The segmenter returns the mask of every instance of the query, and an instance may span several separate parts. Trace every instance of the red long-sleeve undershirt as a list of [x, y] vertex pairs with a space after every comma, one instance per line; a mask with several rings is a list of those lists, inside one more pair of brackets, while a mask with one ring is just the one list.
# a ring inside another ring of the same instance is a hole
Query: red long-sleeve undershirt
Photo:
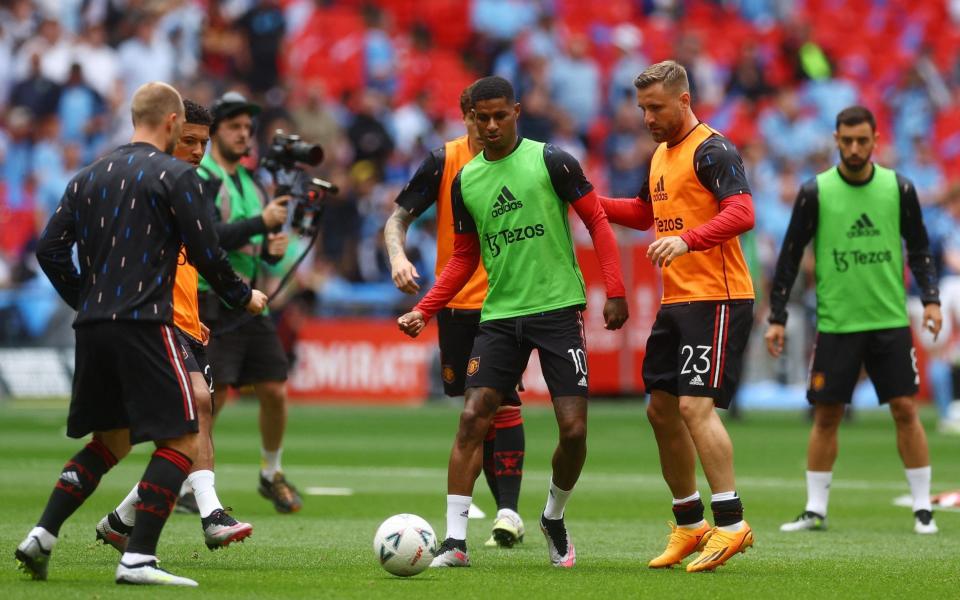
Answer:
[[[720, 202], [718, 214], [706, 223], [684, 233], [680, 236], [692, 251], [702, 251], [716, 246], [753, 228], [755, 219], [751, 194], [738, 194], [724, 199]], [[641, 230], [649, 229], [653, 224], [654, 220], [652, 204], [635, 198], [628, 199], [600, 197], [600, 202], [610, 222]]]
[[[459, 234], [455, 235], [452, 257], [445, 266], [432, 289], [428, 293], [413, 309], [422, 313], [425, 322], [442, 309], [466, 284], [478, 266], [481, 256], [479, 240], [475, 233]], [[616, 240], [600, 202], [600, 198], [594, 190], [572, 203], [574, 209], [586, 226], [593, 241], [600, 265], [608, 298], [626, 297]]]

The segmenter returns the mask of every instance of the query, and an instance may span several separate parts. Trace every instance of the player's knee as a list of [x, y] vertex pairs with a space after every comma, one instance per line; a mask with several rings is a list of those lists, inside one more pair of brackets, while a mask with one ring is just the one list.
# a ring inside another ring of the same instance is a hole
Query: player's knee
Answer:
[[838, 429], [845, 413], [845, 405], [841, 404], [835, 405], [827, 405], [817, 404], [814, 410], [814, 427], [823, 430], [832, 431]]
[[587, 430], [586, 419], [574, 418], [559, 423], [559, 433], [560, 443], [566, 447], [578, 447], [586, 444]]
[[895, 423], [899, 427], [910, 426], [919, 420], [915, 403], [909, 398], [897, 398], [890, 401], [890, 410]]
[[679, 412], [684, 422], [688, 424], [701, 422], [710, 417], [714, 411], [714, 405], [712, 400], [708, 398], [681, 397], [678, 402], [678, 406]]
[[676, 420], [678, 414], [676, 410], [668, 408], [658, 403], [652, 401], [647, 404], [646, 412], [648, 420], [654, 428], [658, 428], [667, 426]]

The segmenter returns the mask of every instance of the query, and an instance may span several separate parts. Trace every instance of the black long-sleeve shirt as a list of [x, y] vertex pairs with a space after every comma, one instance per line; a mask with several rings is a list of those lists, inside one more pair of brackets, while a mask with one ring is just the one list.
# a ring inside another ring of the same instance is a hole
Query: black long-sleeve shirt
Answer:
[[[251, 290], [232, 269], [224, 251], [220, 247], [209, 212], [204, 208], [202, 183], [192, 166], [176, 159], [147, 143], [123, 145], [79, 172], [69, 183], [59, 206], [38, 241], [37, 256], [41, 267], [63, 299], [78, 312], [74, 326], [108, 320], [136, 320], [172, 323], [173, 283], [181, 244], [185, 245], [191, 261], [224, 300], [233, 306], [244, 306], [249, 302]], [[72, 246], [78, 246], [79, 272], [72, 261]]]
[[[804, 183], [800, 188], [777, 263], [770, 296], [771, 312], [768, 319], [770, 323], [785, 324], [787, 319], [786, 305], [806, 246], [816, 233], [819, 215], [819, 189], [815, 178]], [[920, 290], [923, 304], [939, 303], [939, 296], [936, 271], [926, 230], [923, 221], [915, 186], [910, 180], [897, 174], [897, 182], [900, 195], [900, 233], [906, 244], [908, 265]]]

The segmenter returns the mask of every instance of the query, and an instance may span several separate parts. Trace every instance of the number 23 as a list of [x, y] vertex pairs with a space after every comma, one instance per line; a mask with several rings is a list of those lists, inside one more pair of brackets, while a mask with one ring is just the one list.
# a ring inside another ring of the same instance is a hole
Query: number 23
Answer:
[[[703, 374], [710, 371], [711, 365], [709, 354], [712, 350], [712, 346], [704, 345], [695, 346], [697, 350], [702, 350], [699, 357], [690, 368], [690, 363], [694, 356], [695, 352], [694, 348], [690, 345], [686, 345], [681, 348], [681, 355], [685, 356], [684, 363], [680, 374], [687, 374], [691, 372], [699, 374]], [[702, 362], [703, 368], [698, 367]]]

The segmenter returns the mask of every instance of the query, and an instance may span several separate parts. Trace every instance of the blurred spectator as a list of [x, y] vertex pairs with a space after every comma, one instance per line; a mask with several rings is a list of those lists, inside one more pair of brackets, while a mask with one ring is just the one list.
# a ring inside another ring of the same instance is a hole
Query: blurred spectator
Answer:
[[377, 115], [383, 107], [383, 101], [380, 94], [371, 90], [354, 94], [353, 105], [354, 118], [346, 131], [354, 150], [354, 157], [357, 162], [364, 161], [371, 161], [377, 168], [378, 172], [382, 173], [387, 160], [394, 147], [394, 143], [386, 128]]
[[756, 44], [748, 43], [742, 46], [730, 77], [727, 87], [727, 94], [731, 96], [742, 96], [753, 102], [760, 101], [773, 92], [772, 87], [767, 83], [762, 62]]
[[578, 34], [570, 38], [566, 54], [555, 59], [550, 72], [551, 93], [554, 103], [571, 118], [577, 135], [584, 139], [588, 130], [600, 112], [601, 104], [601, 85], [599, 69], [589, 55], [589, 40], [583, 35]]
[[368, 86], [389, 95], [394, 93], [397, 87], [396, 74], [396, 53], [386, 25], [386, 14], [373, 4], [366, 4], [363, 9], [364, 21], [367, 29], [364, 35], [364, 48], [365, 78]]
[[699, 110], [717, 106], [722, 100], [724, 85], [718, 66], [708, 52], [704, 51], [702, 41], [699, 35], [695, 33], [684, 33], [680, 38], [675, 53], [677, 62], [685, 66], [688, 72], [691, 96], [696, 99]]
[[237, 21], [236, 25], [246, 34], [249, 59], [244, 76], [252, 91], [258, 93], [263, 93], [276, 85], [279, 77], [279, 64], [278, 59], [286, 25], [283, 13], [276, 0], [260, 0]]
[[105, 109], [102, 98], [89, 86], [85, 83], [82, 69], [79, 64], [73, 64], [67, 80], [61, 90], [58, 109], [58, 113], [61, 127], [60, 138], [63, 142], [81, 145], [84, 149], [94, 146], [100, 137], [103, 125], [101, 117]]
[[521, 135], [536, 141], [546, 142], [553, 138], [553, 109], [549, 95], [544, 86], [535, 86], [527, 91], [520, 99], [522, 107], [522, 117], [519, 121], [519, 130]]
[[929, 139], [915, 138], [913, 141], [912, 150], [901, 164], [900, 172], [914, 183], [921, 205], [940, 205], [944, 198], [946, 180], [943, 172], [935, 157]]
[[818, 126], [815, 119], [803, 114], [798, 95], [794, 89], [788, 88], [781, 91], [777, 97], [775, 106], [765, 111], [760, 118], [760, 130], [767, 146], [775, 158], [781, 161], [802, 161], [817, 150], [824, 142], [825, 135]]
[[644, 181], [648, 176], [648, 167], [655, 145], [649, 136], [643, 134], [643, 128], [640, 113], [636, 108], [633, 101], [623, 100], [615, 112], [612, 129], [606, 141], [605, 160], [607, 165], [610, 194], [614, 197], [625, 198], [638, 196]]
[[41, 54], [33, 54], [30, 58], [30, 69], [26, 77], [21, 81], [14, 85], [10, 95], [10, 105], [14, 107], [24, 107], [29, 109], [34, 116], [43, 117], [55, 113], [59, 104], [60, 86], [42, 74], [41, 67]]
[[636, 78], [650, 63], [640, 50], [643, 39], [641, 30], [631, 24], [625, 23], [615, 26], [612, 35], [612, 42], [617, 54], [616, 60], [610, 74], [610, 83], [608, 91], [608, 105], [611, 113], [615, 113], [624, 100], [628, 100], [632, 106], [635, 102], [636, 94], [636, 89], [633, 83]]
[[73, 51], [72, 45], [63, 33], [60, 23], [55, 20], [47, 18], [42, 21], [38, 30], [38, 35], [26, 41], [20, 48], [17, 55], [15, 70], [16, 76], [23, 77], [33, 73], [36, 67], [34, 63], [34, 57], [40, 55], [40, 71], [44, 77], [57, 83], [62, 83], [66, 80], [72, 59]]
[[94, 25], [87, 29], [76, 48], [76, 59], [82, 68], [84, 79], [100, 96], [104, 101], [120, 104], [123, 100], [123, 94], [118, 85], [120, 69], [119, 59], [116, 51], [107, 44], [106, 31], [102, 25]]
[[140, 86], [151, 81], [173, 81], [175, 56], [174, 51], [168, 40], [157, 29], [157, 17], [152, 14], [144, 13], [132, 17], [135, 27], [133, 36], [119, 45], [118, 51], [121, 75], [124, 86], [124, 93], [128, 98]]

